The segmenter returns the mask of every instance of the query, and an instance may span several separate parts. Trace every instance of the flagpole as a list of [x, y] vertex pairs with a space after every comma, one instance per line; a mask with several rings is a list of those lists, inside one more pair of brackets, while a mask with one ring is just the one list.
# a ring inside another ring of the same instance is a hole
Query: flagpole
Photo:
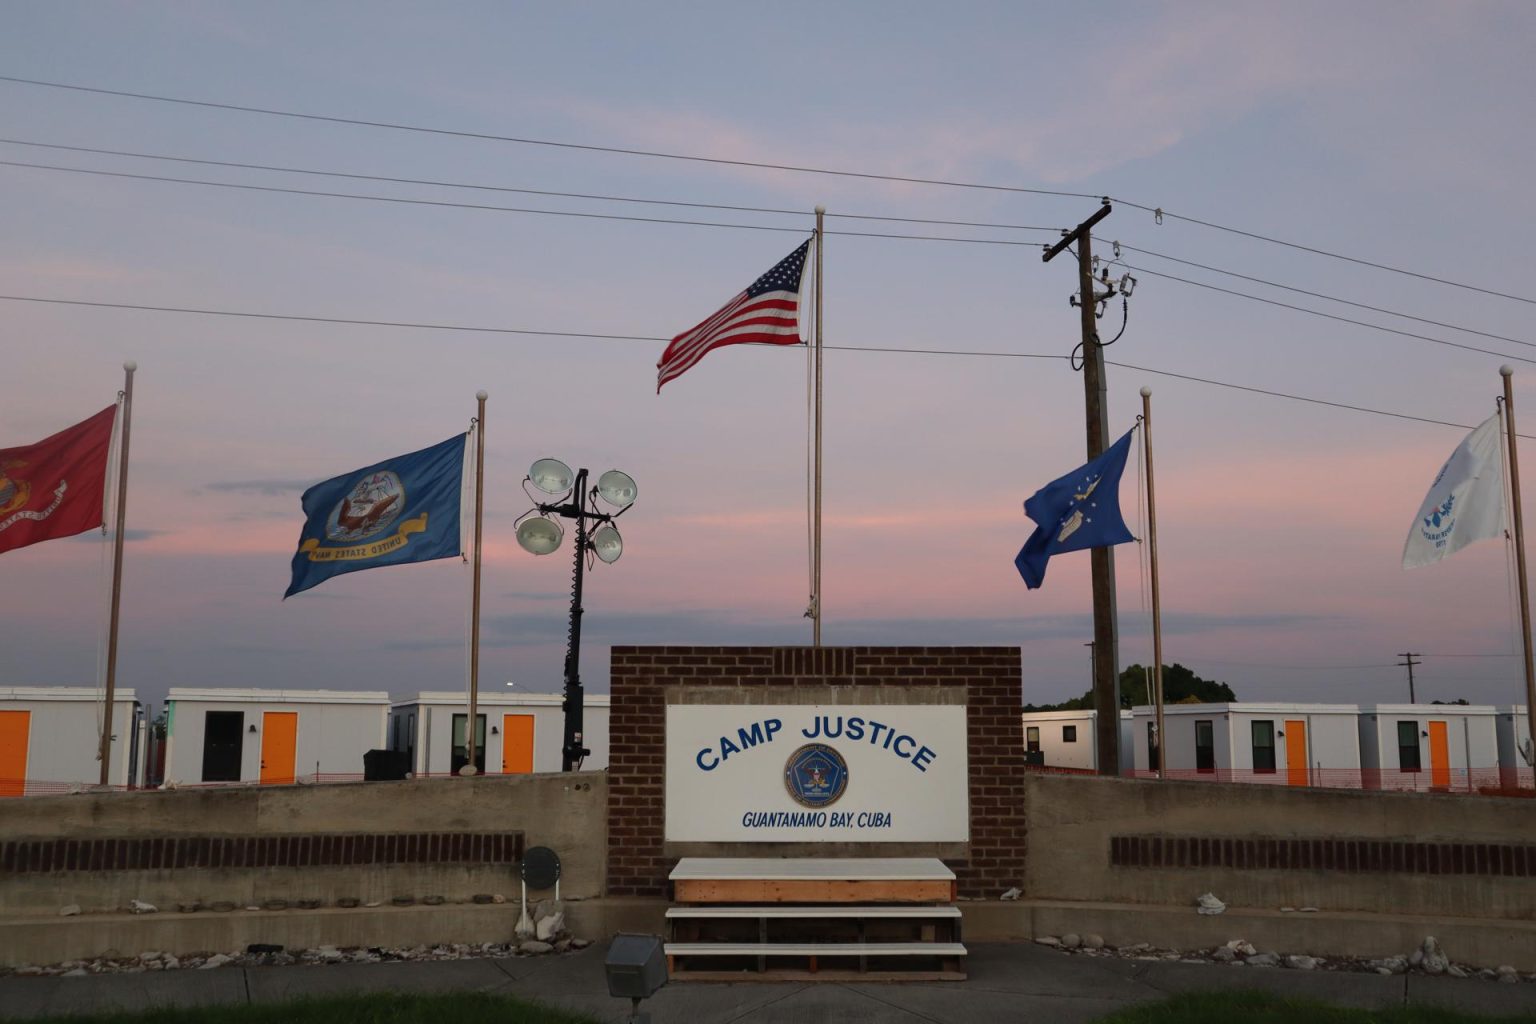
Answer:
[[477, 719], [480, 636], [480, 617], [483, 505], [484, 440], [487, 392], [481, 389], [476, 395], [478, 406], [475, 434], [476, 442], [475, 522], [473, 552], [470, 674], [469, 683], [469, 717], [466, 725], [467, 743], [467, 761], [463, 774], [474, 775], [477, 770], [475, 766]]
[[123, 364], [126, 379], [123, 394], [121, 443], [119, 453], [119, 469], [117, 485], [112, 587], [110, 608], [103, 725], [99, 749], [100, 769], [99, 784], [104, 786], [110, 785], [110, 763], [113, 720], [118, 634], [119, 630], [121, 582], [126, 506], [126, 496], [133, 385], [136, 362], [128, 361]]
[[1144, 385], [1140, 390], [1143, 404], [1143, 438], [1145, 454], [1148, 515], [1148, 528], [1153, 636], [1153, 684], [1158, 756], [1158, 778], [1165, 778], [1167, 749], [1165, 733], [1159, 574], [1157, 543], [1150, 404], [1151, 388]]
[[822, 310], [823, 288], [822, 283], [825, 207], [818, 204], [815, 208], [816, 221], [814, 317], [814, 477], [812, 617], [813, 625], [813, 646], [819, 648], [821, 643], [822, 589], [822, 433], [823, 417]]
[[1509, 452], [1510, 484], [1516, 546], [1517, 575], [1519, 592], [1529, 735], [1533, 753], [1536, 753], [1536, 668], [1533, 664], [1530, 609], [1523, 525], [1523, 518], [1514, 416], [1512, 382], [1513, 368], [1506, 364], [1499, 369], [1503, 380], [1506, 431]]

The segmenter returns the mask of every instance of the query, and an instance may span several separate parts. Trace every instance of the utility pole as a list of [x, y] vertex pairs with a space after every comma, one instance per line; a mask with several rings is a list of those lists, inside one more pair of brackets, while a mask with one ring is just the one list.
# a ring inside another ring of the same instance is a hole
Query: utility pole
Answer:
[[1413, 660], [1423, 656], [1416, 652], [1400, 652], [1398, 656], [1405, 658], [1404, 662], [1396, 663], [1401, 667], [1407, 667], [1410, 698], [1410, 704], [1416, 703], [1413, 668], [1423, 662]]
[[[1094, 703], [1096, 710], [1098, 769], [1100, 775], [1118, 775], [1120, 771], [1118, 659], [1113, 547], [1105, 546], [1090, 549], [1094, 627]], [[1096, 302], [1091, 251], [1091, 229], [1113, 210], [1107, 198], [1099, 210], [1043, 253], [1043, 262], [1048, 262], [1076, 241], [1078, 265], [1079, 293], [1076, 303], [1080, 309], [1086, 420], [1087, 457], [1090, 461], [1105, 452], [1108, 429], [1106, 403], [1107, 385], [1102, 351], [1096, 327]]]

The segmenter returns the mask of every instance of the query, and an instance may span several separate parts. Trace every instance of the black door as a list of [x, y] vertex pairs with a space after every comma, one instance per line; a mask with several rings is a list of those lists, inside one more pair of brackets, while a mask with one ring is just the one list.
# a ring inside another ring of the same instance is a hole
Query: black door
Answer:
[[243, 712], [223, 711], [208, 711], [205, 716], [204, 749], [202, 781], [207, 782], [240, 781], [243, 738]]

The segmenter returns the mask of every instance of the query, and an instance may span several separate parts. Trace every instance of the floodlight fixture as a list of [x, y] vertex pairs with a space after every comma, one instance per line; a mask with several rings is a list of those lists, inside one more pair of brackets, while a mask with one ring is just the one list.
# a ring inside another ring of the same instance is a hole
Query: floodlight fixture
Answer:
[[532, 464], [529, 471], [528, 478], [538, 489], [548, 494], [561, 495], [568, 493], [572, 487], [574, 476], [568, 466], [560, 460], [549, 458], [541, 458]]
[[563, 537], [563, 529], [557, 521], [541, 516], [527, 518], [517, 529], [516, 534], [517, 543], [525, 550], [536, 555], [545, 555], [554, 552], [559, 546]]
[[620, 558], [623, 548], [622, 538], [618, 530], [610, 524], [605, 524], [594, 531], [590, 543], [598, 559], [606, 564], [612, 564]]
[[632, 477], [621, 471], [612, 469], [600, 475], [597, 486], [599, 495], [607, 502], [621, 509], [626, 508], [634, 502], [637, 496], [637, 486]]

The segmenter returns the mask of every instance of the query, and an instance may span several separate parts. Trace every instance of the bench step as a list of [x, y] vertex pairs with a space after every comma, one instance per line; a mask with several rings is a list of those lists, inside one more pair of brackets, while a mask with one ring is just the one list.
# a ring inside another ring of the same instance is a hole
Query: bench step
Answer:
[[667, 956], [811, 956], [820, 957], [853, 956], [883, 957], [892, 956], [931, 956], [946, 957], [965, 956], [967, 951], [963, 944], [948, 942], [904, 942], [900, 943], [666, 943], [663, 950]]
[[951, 906], [831, 905], [795, 905], [775, 904], [762, 906], [703, 906], [669, 907], [665, 916], [669, 919], [757, 919], [762, 918], [785, 919], [960, 919], [961, 909]]

